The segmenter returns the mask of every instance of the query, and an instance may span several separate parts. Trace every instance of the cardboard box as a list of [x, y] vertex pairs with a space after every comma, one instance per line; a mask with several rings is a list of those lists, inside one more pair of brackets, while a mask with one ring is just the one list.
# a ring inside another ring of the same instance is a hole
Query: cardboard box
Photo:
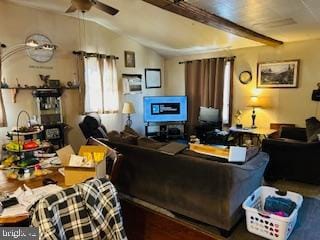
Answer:
[[92, 156], [92, 160], [99, 158], [103, 159], [98, 163], [94, 163], [92, 167], [78, 166], [70, 166], [70, 161], [71, 155], [75, 155], [74, 149], [69, 145], [61, 149], [57, 150], [57, 154], [59, 157], [64, 168], [65, 180], [65, 185], [71, 185], [75, 184], [80, 183], [90, 178], [101, 178], [106, 176], [106, 158], [108, 154], [108, 148], [103, 146], [81, 146], [78, 155], [88, 157]]
[[226, 159], [230, 162], [245, 162], [247, 149], [245, 147], [231, 146], [230, 145], [230, 149], [213, 146], [201, 144], [191, 144], [190, 142], [189, 146], [190, 150], [203, 154], [209, 155]]

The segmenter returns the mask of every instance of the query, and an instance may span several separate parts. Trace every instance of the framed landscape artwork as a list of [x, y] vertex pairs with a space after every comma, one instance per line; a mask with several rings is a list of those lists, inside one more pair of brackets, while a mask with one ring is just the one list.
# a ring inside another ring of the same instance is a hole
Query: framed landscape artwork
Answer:
[[299, 60], [289, 60], [287, 61], [272, 62], [262, 63], [258, 63], [257, 71], [257, 88], [294, 88], [298, 87], [299, 62]]

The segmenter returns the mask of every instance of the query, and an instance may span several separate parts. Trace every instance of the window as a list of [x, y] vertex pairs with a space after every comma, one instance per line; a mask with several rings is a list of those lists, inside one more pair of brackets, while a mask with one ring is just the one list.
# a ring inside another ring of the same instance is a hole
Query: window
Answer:
[[116, 113], [119, 109], [119, 102], [118, 89], [117, 74], [115, 60], [116, 59], [88, 57], [90, 58], [85, 58], [85, 112], [112, 113]]
[[230, 122], [230, 101], [231, 83], [231, 62], [229, 61], [227, 61], [225, 65], [224, 74], [224, 79], [223, 98], [223, 103], [222, 116], [222, 120], [223, 124], [229, 124]]

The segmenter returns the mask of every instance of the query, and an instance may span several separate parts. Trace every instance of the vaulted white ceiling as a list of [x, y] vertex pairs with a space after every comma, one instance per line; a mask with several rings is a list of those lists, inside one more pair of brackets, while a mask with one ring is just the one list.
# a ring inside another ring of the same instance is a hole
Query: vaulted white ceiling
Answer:
[[[261, 44], [250, 40], [239, 37], [171, 13], [151, 5], [140, 0], [99, 0], [102, 2], [121, 10], [116, 16], [111, 16], [93, 8], [84, 15], [87, 19], [98, 23], [112, 30], [129, 37], [148, 47], [152, 48], [161, 54], [167, 56], [173, 56], [214, 51], [218, 50], [239, 48], [262, 45]], [[320, 38], [320, 0], [204, 0], [188, 0], [188, 2], [215, 14], [230, 20], [238, 24], [278, 40], [286, 42]], [[7, 0], [10, 2], [36, 8], [48, 10], [60, 14], [65, 14], [64, 12], [70, 5], [70, 0]], [[70, 16], [79, 17], [79, 13], [66, 14]]]

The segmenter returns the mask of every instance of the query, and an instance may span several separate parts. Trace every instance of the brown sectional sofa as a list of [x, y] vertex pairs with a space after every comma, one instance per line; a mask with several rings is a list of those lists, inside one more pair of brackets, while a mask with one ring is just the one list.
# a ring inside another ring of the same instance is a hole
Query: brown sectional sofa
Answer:
[[241, 165], [226, 163], [221, 159], [194, 153], [188, 150], [174, 156], [165, 154], [156, 150], [154, 145], [150, 149], [146, 143], [142, 146], [124, 143], [120, 141], [108, 141], [107, 144], [117, 149], [124, 157], [118, 170], [118, 174], [115, 184], [119, 191], [171, 211], [219, 228], [225, 231], [230, 231], [239, 220], [243, 214], [241, 206], [242, 202], [257, 188], [261, 185], [264, 171], [269, 159], [268, 155], [262, 152], [258, 152], [248, 161]]

